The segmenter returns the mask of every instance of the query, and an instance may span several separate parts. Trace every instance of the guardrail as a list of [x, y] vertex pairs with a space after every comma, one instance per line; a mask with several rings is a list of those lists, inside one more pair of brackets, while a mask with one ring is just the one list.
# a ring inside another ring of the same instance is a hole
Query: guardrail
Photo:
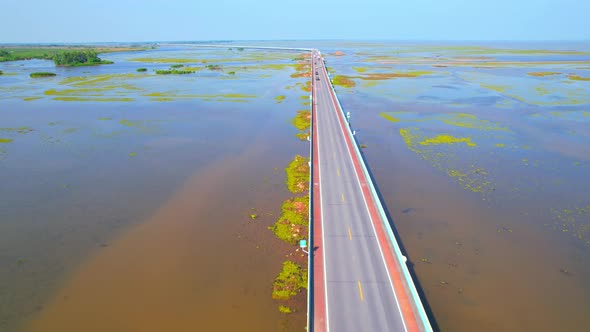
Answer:
[[[309, 150], [309, 177], [310, 181], [309, 185], [308, 220], [308, 274], [307, 297], [307, 331], [313, 331], [313, 320], [312, 291], [311, 293], [313, 282], [313, 264], [312, 260], [314, 244], [312, 231], [313, 225], [312, 216], [313, 218], [313, 139], [314, 141], [313, 132], [314, 108], [313, 101], [314, 87], [315, 83], [313, 81], [313, 54], [311, 54], [310, 60], [311, 66], [310, 73], [312, 84], [312, 88], [310, 94], [310, 109], [311, 113], [310, 122], [310, 130], [308, 140], [310, 145]], [[313, 50], [309, 51], [313, 53]]]
[[[417, 312], [421, 323], [422, 323], [421, 328], [424, 331], [429, 332], [433, 330], [421, 300], [418, 294], [417, 290], [406, 264], [407, 258], [402, 254], [390, 224], [384, 210], [380, 199], [375, 188], [369, 172], [358, 146], [357, 142], [351, 130], [350, 125], [348, 125], [346, 130], [349, 137], [354, 143], [354, 148], [366, 179], [369, 184], [369, 188], [374, 201], [376, 203], [380, 216], [381, 221], [385, 228], [392, 244], [398, 262], [410, 294], [413, 301], [415, 311]], [[335, 97], [341, 116], [345, 119], [347, 119], [339, 100], [331, 80], [330, 74], [327, 70], [327, 68], [324, 64], [323, 68], [326, 72], [329, 79], [329, 85]]]

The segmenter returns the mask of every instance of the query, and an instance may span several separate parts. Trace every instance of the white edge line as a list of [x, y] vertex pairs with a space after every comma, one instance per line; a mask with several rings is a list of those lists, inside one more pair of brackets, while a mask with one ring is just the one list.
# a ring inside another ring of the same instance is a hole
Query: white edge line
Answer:
[[[319, 129], [318, 112], [317, 101], [315, 106], [316, 114], [316, 139], [318, 143], [317, 145], [318, 167], [318, 180], [320, 204], [320, 212], [321, 218], [320, 222], [322, 225], [322, 247], [324, 283], [325, 308], [326, 324], [326, 331], [329, 332], [330, 328], [329, 320], [328, 299], [327, 275], [326, 260], [326, 252], [325, 237], [324, 232], [325, 228], [323, 224], [325, 220], [324, 219], [324, 215], [322, 193], [321, 189], [322, 187], [319, 180], [321, 179], [320, 150]], [[314, 85], [316, 92], [316, 102], [317, 100], [317, 84]], [[313, 74], [312, 77], [313, 80]]]
[[[389, 268], [384, 257], [383, 250], [381, 247], [378, 236], [375, 229], [374, 222], [369, 210], [367, 202], [362, 190], [362, 186], [360, 182], [360, 178], [353, 161], [352, 154], [348, 145], [345, 138], [346, 149], [349, 155], [352, 166], [355, 172], [358, 185], [366, 207], [369, 218], [371, 221], [371, 225], [374, 232], [380, 253], [385, 267], [388, 272], [387, 274], [390, 284], [391, 288], [393, 292], [400, 316], [405, 331], [407, 332], [407, 328], [405, 322], [404, 317], [401, 310], [393, 284], [390, 273]], [[342, 125], [339, 114], [337, 114], [338, 122], [342, 132], [345, 136], [346, 132]], [[330, 94], [330, 98], [334, 103], [334, 98], [332, 94]], [[338, 112], [338, 107], [335, 107], [336, 112]], [[330, 83], [330, 89], [334, 90], [333, 89]]]

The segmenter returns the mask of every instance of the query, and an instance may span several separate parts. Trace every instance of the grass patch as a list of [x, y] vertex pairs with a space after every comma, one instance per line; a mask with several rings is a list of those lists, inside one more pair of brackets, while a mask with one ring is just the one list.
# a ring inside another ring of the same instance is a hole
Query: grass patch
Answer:
[[384, 112], [381, 112], [380, 115], [381, 116], [389, 121], [393, 122], [395, 123], [400, 121], [399, 119], [392, 116]]
[[180, 68], [184, 66], [184, 64], [174, 64], [169, 67], [173, 68]]
[[528, 75], [538, 77], [542, 77], [546, 76], [557, 75], [562, 74], [558, 72], [529, 72]]
[[147, 72], [147, 68], [137, 68], [136, 71], [139, 72]]
[[590, 77], [583, 77], [576, 74], [569, 74], [568, 77], [570, 80], [585, 81], [590, 81]]
[[34, 96], [36, 97], [24, 97], [23, 100], [26, 101], [31, 101], [40, 99], [43, 97]]
[[447, 144], [464, 143], [470, 147], [474, 147], [477, 145], [472, 142], [470, 137], [460, 137], [462, 138], [452, 136], [447, 134], [443, 134], [431, 138], [427, 138], [419, 143], [421, 145], [436, 145]]
[[332, 78], [332, 82], [334, 85], [341, 86], [347, 88], [351, 88], [356, 86], [356, 83], [348, 77], [346, 76], [341, 75], [337, 75]]
[[195, 72], [191, 70], [181, 70], [174, 69], [170, 70], [155, 70], [156, 74], [161, 75], [174, 75], [191, 74]]
[[135, 100], [132, 98], [124, 98], [110, 97], [106, 98], [94, 97], [69, 97], [59, 96], [61, 97], [57, 97], [53, 98], [53, 100], [60, 101], [82, 101], [103, 102], [131, 102]]
[[30, 76], [32, 78], [50, 77], [52, 77], [56, 76], [56, 74], [55, 73], [47, 72], [33, 72], [35, 73], [31, 73]]
[[304, 269], [299, 265], [291, 261], [284, 261], [282, 270], [273, 282], [273, 290], [272, 295], [273, 299], [282, 300], [287, 300], [298, 294], [301, 289], [307, 289], [307, 270]]
[[6, 144], [4, 143], [9, 143], [13, 142], [13, 139], [7, 138], [0, 138], [0, 143]]
[[279, 305], [279, 312], [287, 314], [292, 313], [293, 311], [290, 307], [281, 305]]
[[285, 170], [287, 177], [286, 181], [287, 187], [291, 192], [296, 193], [300, 193], [306, 191], [309, 187], [310, 176], [309, 171], [309, 159], [300, 155], [296, 155], [295, 157], [288, 166]]
[[300, 131], [306, 130], [310, 127], [311, 123], [311, 112], [308, 110], [298, 110], [296, 116], [292, 119], [292, 123], [297, 129], [302, 130]]
[[281, 207], [281, 215], [274, 224], [268, 228], [280, 239], [288, 243], [296, 245], [301, 239], [306, 238], [308, 233], [309, 219], [309, 196], [308, 195], [301, 197], [295, 197], [284, 201]]
[[280, 95], [274, 98], [277, 103], [279, 103], [283, 102], [286, 98], [286, 96], [284, 95]]

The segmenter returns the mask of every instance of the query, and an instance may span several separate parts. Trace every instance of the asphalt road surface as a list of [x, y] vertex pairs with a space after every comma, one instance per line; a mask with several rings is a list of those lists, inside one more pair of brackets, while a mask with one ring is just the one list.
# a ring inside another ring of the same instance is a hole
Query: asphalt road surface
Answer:
[[326, 308], [319, 308], [321, 313], [324, 309], [325, 316], [322, 320], [326, 331], [409, 331], [404, 320], [383, 252], [390, 248], [381, 248], [372, 219], [367, 199], [364, 195], [357, 173], [361, 171], [353, 163], [354, 152], [345, 139], [345, 129], [330, 91], [329, 81], [321, 60], [315, 58], [318, 53], [314, 53], [314, 62], [318, 65], [313, 67], [313, 74], [316, 112], [314, 138], [317, 142], [315, 154], [317, 159], [314, 164], [319, 173], [319, 203], [321, 211], [321, 250], [323, 265], [323, 294], [314, 294], [315, 298], [323, 296], [325, 301], [318, 302]]

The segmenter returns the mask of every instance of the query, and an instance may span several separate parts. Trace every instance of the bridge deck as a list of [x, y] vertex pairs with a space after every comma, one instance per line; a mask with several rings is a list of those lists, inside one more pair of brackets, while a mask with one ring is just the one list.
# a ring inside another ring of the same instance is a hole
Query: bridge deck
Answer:
[[326, 71], [317, 52], [313, 52], [313, 89], [312, 141], [313, 145], [313, 247], [313, 330], [317, 332], [326, 331], [415, 331], [430, 330], [430, 326], [420, 323], [420, 316], [415, 313], [417, 307], [408, 291], [409, 286], [399, 268], [403, 263], [398, 262], [391, 246], [391, 241], [386, 232], [375, 201], [371, 194], [367, 178], [362, 170], [360, 158], [354, 148], [355, 143], [348, 133], [347, 122], [339, 108]]

